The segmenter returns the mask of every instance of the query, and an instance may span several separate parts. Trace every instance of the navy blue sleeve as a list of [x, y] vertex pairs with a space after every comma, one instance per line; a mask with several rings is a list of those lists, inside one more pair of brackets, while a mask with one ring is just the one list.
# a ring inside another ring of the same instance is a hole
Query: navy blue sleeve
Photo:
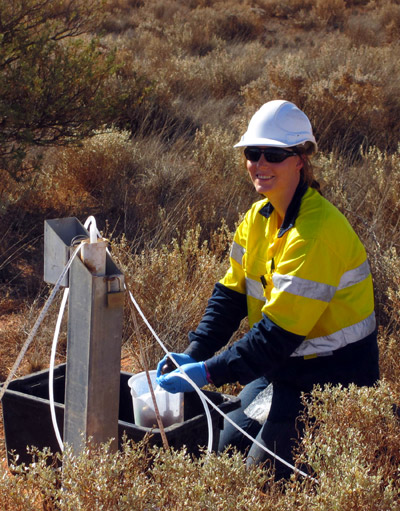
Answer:
[[306, 337], [288, 332], [271, 321], [267, 316], [263, 315], [263, 319], [253, 326], [249, 332], [222, 353], [205, 361], [212, 381], [217, 387], [225, 383], [232, 383], [237, 381], [242, 384], [246, 384], [261, 376], [266, 376], [269, 381], [273, 381], [282, 369], [292, 353]]
[[228, 343], [232, 335], [238, 328], [242, 319], [247, 316], [247, 302], [246, 295], [230, 289], [220, 283], [216, 283], [212, 295], [208, 302], [206, 310], [200, 323], [195, 331], [189, 332], [189, 347], [184, 351], [198, 361], [202, 361], [214, 355], [217, 351]]

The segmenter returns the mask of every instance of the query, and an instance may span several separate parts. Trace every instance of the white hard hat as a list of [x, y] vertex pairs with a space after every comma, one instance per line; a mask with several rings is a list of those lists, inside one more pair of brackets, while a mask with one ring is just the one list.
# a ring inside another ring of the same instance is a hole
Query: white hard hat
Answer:
[[238, 144], [233, 147], [262, 146], [287, 147], [291, 147], [303, 144], [310, 141], [314, 147], [314, 152], [317, 152], [317, 144], [313, 134], [311, 124], [307, 116], [294, 104], [288, 101], [282, 100], [274, 100], [264, 104], [253, 116], [250, 121], [247, 130]]

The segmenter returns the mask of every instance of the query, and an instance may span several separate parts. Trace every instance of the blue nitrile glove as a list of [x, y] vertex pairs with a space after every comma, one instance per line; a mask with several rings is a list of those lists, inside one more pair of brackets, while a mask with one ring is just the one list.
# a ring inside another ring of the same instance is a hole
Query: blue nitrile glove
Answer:
[[[157, 383], [165, 390], [171, 393], [186, 392], [194, 391], [194, 389], [190, 383], [179, 375], [181, 370], [177, 369], [171, 372], [156, 378]], [[196, 385], [201, 388], [208, 383], [205, 365], [204, 361], [203, 362], [190, 363], [182, 365], [181, 368]]]
[[[196, 363], [197, 361], [187, 354], [183, 353], [171, 353], [175, 361], [181, 366], [185, 364], [192, 363]], [[172, 369], [166, 372], [171, 372], [176, 369], [176, 366], [172, 360], [170, 359], [168, 355], [165, 355], [163, 359], [158, 363], [157, 368], [157, 374], [156, 372], [157, 378], [163, 374], [161, 372], [164, 365], [168, 363]]]

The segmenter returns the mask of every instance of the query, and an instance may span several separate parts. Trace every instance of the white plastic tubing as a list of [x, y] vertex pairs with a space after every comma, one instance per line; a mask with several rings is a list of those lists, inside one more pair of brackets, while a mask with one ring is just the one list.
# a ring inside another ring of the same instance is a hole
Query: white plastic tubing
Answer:
[[64, 448], [63, 442], [60, 434], [56, 418], [55, 410], [54, 393], [54, 368], [56, 351], [61, 323], [68, 297], [69, 293], [69, 288], [65, 288], [58, 316], [55, 330], [53, 340], [50, 360], [49, 375], [49, 396], [51, 416], [53, 427], [61, 452], [63, 452]]

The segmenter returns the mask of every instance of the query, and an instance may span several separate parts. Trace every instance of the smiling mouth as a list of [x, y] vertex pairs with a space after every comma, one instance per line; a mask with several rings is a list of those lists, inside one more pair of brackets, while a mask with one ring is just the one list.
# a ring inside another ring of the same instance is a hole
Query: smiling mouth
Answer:
[[274, 176], [269, 176], [257, 174], [257, 176], [256, 174], [257, 179], [262, 180], [269, 180], [273, 179]]

